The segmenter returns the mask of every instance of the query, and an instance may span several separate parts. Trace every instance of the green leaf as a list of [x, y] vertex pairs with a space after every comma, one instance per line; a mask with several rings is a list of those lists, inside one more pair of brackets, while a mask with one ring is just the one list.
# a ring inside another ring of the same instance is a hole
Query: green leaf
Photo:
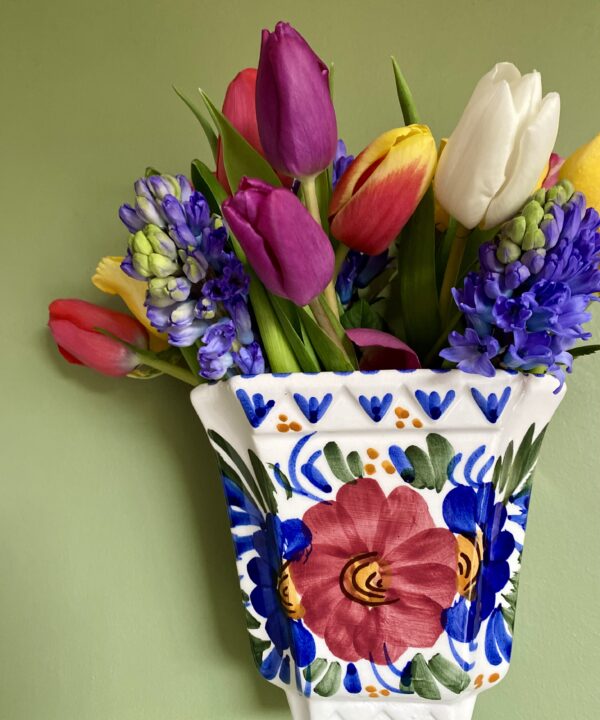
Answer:
[[456, 233], [458, 224], [455, 218], [450, 217], [449, 224], [446, 232], [441, 234], [436, 241], [436, 274], [438, 291], [438, 295], [442, 288], [445, 270], [447, 266], [451, 248], [456, 237]]
[[345, 352], [348, 358], [352, 364], [354, 369], [358, 368], [358, 362], [353, 344], [347, 335], [345, 330], [338, 317], [332, 310], [327, 301], [324, 294], [321, 294], [318, 299], [319, 304], [325, 313], [335, 333], [341, 342]]
[[574, 359], [575, 358], [581, 357], [593, 354], [600, 351], [600, 345], [591, 345], [589, 346], [580, 346], [569, 350]]
[[[397, 241], [398, 272], [390, 284], [390, 294], [387, 305], [386, 320], [397, 336], [403, 327], [404, 338], [408, 345], [414, 349], [420, 357], [425, 357], [435, 344], [441, 332], [436, 271], [436, 256], [433, 189], [430, 187], [402, 231]], [[399, 319], [398, 308], [401, 314]]]
[[358, 328], [370, 328], [378, 330], [383, 330], [384, 325], [383, 320], [379, 314], [375, 311], [367, 301], [363, 299], [359, 299], [358, 301], [354, 302], [344, 314], [341, 319], [341, 323], [345, 329]]
[[249, 630], [254, 630], [260, 628], [260, 622], [249, 612], [247, 608], [245, 608], [245, 615], [246, 625]]
[[448, 478], [448, 466], [455, 455], [455, 451], [449, 441], [440, 435], [435, 433], [430, 433], [426, 439], [431, 464], [434, 474], [434, 482], [435, 488], [438, 493], [442, 490]]
[[511, 634], [514, 633], [514, 630], [516, 607], [520, 575], [520, 570], [517, 570], [510, 579], [511, 589], [507, 594], [503, 594], [502, 597], [508, 602], [508, 607], [504, 606], [501, 608], [503, 616], [510, 630]]
[[272, 644], [268, 641], [262, 640], [250, 634], [249, 636], [250, 640], [251, 649], [255, 664], [259, 669], [262, 664], [262, 660], [263, 654]]
[[533, 478], [533, 474], [545, 435], [546, 429], [545, 427], [534, 441], [535, 425], [533, 424], [529, 428], [524, 438], [519, 447], [512, 465], [506, 486], [503, 501], [505, 504], [509, 502], [514, 493], [523, 486], [531, 485]]
[[194, 188], [203, 194], [209, 205], [211, 212], [221, 215], [221, 205], [228, 196], [226, 191], [221, 185], [213, 172], [201, 161], [197, 159], [191, 163], [191, 177]]
[[206, 138], [208, 142], [215, 162], [217, 161], [217, 154], [218, 140], [217, 135], [209, 122], [198, 107], [177, 88], [174, 85], [173, 88], [176, 93], [188, 107], [199, 121]]
[[421, 653], [418, 653], [412, 661], [412, 674], [414, 690], [419, 696], [426, 699], [437, 700], [441, 700], [441, 695], [431, 670], [430, 670], [424, 657]]
[[341, 664], [334, 660], [329, 666], [323, 678], [314, 689], [315, 693], [323, 697], [329, 697], [335, 694], [339, 689], [341, 682]]
[[512, 440], [509, 444], [505, 453], [501, 460], [501, 468], [498, 479], [497, 488], [499, 492], [502, 492], [507, 485], [512, 466], [514, 450], [515, 449]]
[[414, 469], [414, 479], [410, 484], [417, 489], [435, 489], [436, 485], [436, 475], [433, 466], [427, 453], [417, 446], [410, 446], [405, 451], [406, 455]]
[[457, 287], [461, 287], [466, 274], [477, 267], [479, 260], [479, 248], [482, 244], [491, 240], [497, 233], [498, 228], [493, 228], [489, 230], [484, 230], [476, 228], [470, 232], [467, 238], [462, 260], [456, 281], [453, 286]]
[[145, 178], [147, 178], [151, 176], [161, 175], [161, 173], [159, 170], [152, 166], [147, 166], [145, 170]]
[[356, 451], [352, 451], [347, 455], [346, 460], [348, 466], [350, 470], [356, 478], [362, 477], [364, 471], [364, 467], [359, 453]]
[[302, 323], [308, 335], [314, 349], [325, 370], [334, 371], [351, 371], [356, 369], [350, 360], [346, 355], [321, 328], [305, 308], [298, 308], [299, 316]]
[[463, 670], [459, 666], [445, 658], [440, 654], [436, 654], [428, 661], [428, 666], [436, 680], [452, 692], [458, 694], [464, 691], [470, 684], [470, 676]]
[[404, 120], [406, 125], [420, 123], [420, 118], [413, 97], [412, 93], [403, 75], [396, 59], [392, 56], [392, 64], [394, 73], [397, 92]]
[[264, 465], [253, 450], [249, 448], [248, 452], [260, 491], [264, 499], [267, 510], [274, 515], [277, 513], [277, 503], [273, 483]]
[[200, 94], [220, 133], [222, 144], [224, 166], [230, 186], [233, 192], [237, 190], [240, 180], [244, 176], [260, 179], [276, 187], [280, 187], [281, 183], [276, 173], [269, 164], [240, 134], [217, 108], [203, 90], [200, 90]]
[[355, 482], [356, 478], [350, 471], [347, 466], [339, 446], [334, 441], [330, 441], [325, 445], [323, 450], [325, 458], [334, 476], [344, 483]]
[[305, 339], [298, 334], [290, 318], [291, 313], [296, 314], [296, 308], [287, 301], [276, 296], [272, 295], [270, 299], [282, 329], [289, 344], [303, 372], [319, 372], [321, 368], [308, 337]]
[[304, 668], [303, 673], [305, 680], [312, 682], [318, 679], [324, 671], [327, 666], [327, 661], [322, 658], [316, 658], [308, 667]]

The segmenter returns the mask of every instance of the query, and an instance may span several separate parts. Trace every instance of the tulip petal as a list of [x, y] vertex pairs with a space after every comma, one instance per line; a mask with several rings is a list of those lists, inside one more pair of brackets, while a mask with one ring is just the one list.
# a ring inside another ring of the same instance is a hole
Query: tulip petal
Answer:
[[331, 230], [336, 239], [352, 248], [371, 255], [380, 254], [393, 242], [416, 208], [432, 179], [437, 157], [435, 143], [428, 127], [420, 125], [412, 125], [385, 133], [368, 146], [352, 163], [336, 187], [330, 206]]
[[533, 192], [537, 181], [545, 166], [554, 146], [558, 132], [560, 112], [560, 99], [558, 93], [549, 93], [543, 100], [537, 117], [527, 125], [519, 141], [514, 155], [506, 169], [508, 180], [491, 201], [484, 219], [484, 229], [491, 228], [501, 223], [517, 211], [529, 194]]
[[97, 332], [82, 329], [69, 320], [51, 318], [48, 324], [51, 332], [63, 356], [70, 362], [75, 361], [106, 375], [113, 376], [125, 376], [139, 365], [139, 361], [134, 352], [118, 342]]
[[363, 351], [360, 366], [360, 370], [403, 369], [419, 369], [421, 365], [417, 354], [405, 343], [396, 337], [386, 332], [368, 328], [355, 328], [345, 331], [351, 341]]
[[510, 157], [518, 127], [517, 117], [509, 83], [502, 79], [486, 98], [477, 103], [469, 103], [440, 158], [434, 184], [436, 196], [441, 205], [465, 227], [473, 229], [483, 218], [491, 200], [504, 183], [506, 166]]
[[588, 205], [600, 211], [600, 134], [577, 150], [567, 158], [559, 171], [559, 179], [569, 179], [578, 191], [584, 193]]
[[108, 256], [101, 259], [92, 278], [92, 282], [98, 289], [107, 294], [120, 296], [130, 311], [147, 330], [150, 335], [150, 349], [157, 353], [166, 349], [168, 345], [165, 334], [158, 331], [151, 325], [147, 317], [145, 303], [147, 284], [143, 281], [135, 280], [122, 271], [121, 267], [122, 257]]

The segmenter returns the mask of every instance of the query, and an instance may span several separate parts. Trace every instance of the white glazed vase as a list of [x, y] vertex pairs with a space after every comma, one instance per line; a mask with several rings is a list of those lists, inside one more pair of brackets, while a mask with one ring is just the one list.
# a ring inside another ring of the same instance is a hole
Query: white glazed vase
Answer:
[[470, 720], [477, 695], [503, 678], [509, 667], [520, 564], [534, 467], [546, 427], [563, 396], [553, 378], [498, 372], [494, 379], [450, 371], [370, 372], [243, 376], [193, 390], [192, 401], [219, 458], [253, 657], [262, 676], [286, 690], [293, 720]]

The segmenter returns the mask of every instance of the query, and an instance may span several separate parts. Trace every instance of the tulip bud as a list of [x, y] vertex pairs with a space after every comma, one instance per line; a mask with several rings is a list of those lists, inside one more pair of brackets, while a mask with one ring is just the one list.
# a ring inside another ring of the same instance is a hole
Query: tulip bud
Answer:
[[256, 111], [260, 138], [267, 159], [277, 171], [298, 178], [315, 176], [331, 164], [335, 156], [337, 141], [337, 130], [336, 119], [330, 93], [328, 68], [314, 52], [302, 36], [290, 24], [279, 22], [273, 33], [263, 29], [260, 58], [256, 83]]
[[495, 227], [515, 213], [534, 190], [541, 174], [546, 166], [557, 136], [561, 101], [557, 93], [550, 93], [542, 98], [541, 76], [536, 72], [522, 76], [516, 67], [509, 63], [500, 63], [480, 80], [459, 122], [441, 155], [434, 183], [436, 197], [440, 204], [465, 227], [472, 228], [482, 223], [484, 228]]
[[415, 210], [431, 182], [436, 164], [437, 154], [434, 140], [429, 129], [422, 125], [410, 125], [384, 133], [361, 152], [344, 173], [334, 191], [329, 209], [331, 231], [336, 239], [353, 249], [372, 255], [378, 255], [388, 248]]
[[143, 326], [131, 317], [81, 300], [54, 300], [49, 307], [49, 328], [61, 354], [71, 363], [85, 365], [104, 374], [114, 376], [124, 376], [131, 372], [141, 363], [134, 351], [112, 338], [98, 332], [98, 328], [108, 331], [129, 344], [144, 350], [148, 348], [148, 338]]
[[224, 202], [222, 208], [225, 219], [247, 255], [249, 263], [267, 288], [275, 294], [289, 299], [298, 305], [306, 305], [324, 290], [332, 277], [334, 268], [334, 254], [328, 237], [294, 194], [283, 188], [274, 188], [266, 183], [255, 179], [242, 178], [238, 192], [231, 198]]

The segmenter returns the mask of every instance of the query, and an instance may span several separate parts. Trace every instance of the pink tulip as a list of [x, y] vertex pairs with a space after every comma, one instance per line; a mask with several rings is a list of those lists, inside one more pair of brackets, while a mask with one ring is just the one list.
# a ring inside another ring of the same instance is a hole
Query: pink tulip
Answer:
[[143, 350], [148, 349], [148, 336], [143, 326], [135, 319], [125, 314], [109, 310], [85, 301], [76, 299], [57, 299], [50, 304], [48, 325], [60, 352], [69, 363], [84, 365], [106, 375], [115, 376], [124, 376], [131, 372], [141, 363], [135, 352], [118, 341], [100, 333], [97, 329], [103, 329], [130, 344]]
[[419, 369], [421, 365], [417, 354], [405, 343], [389, 333], [369, 328], [356, 328], [345, 331], [354, 344], [362, 350], [360, 365], [360, 370], [405, 369]]

